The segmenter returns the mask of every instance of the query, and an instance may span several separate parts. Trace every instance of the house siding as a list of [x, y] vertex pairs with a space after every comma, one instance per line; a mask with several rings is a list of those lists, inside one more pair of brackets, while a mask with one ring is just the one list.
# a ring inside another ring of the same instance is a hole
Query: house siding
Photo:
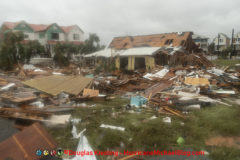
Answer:
[[[78, 27], [74, 27], [67, 35], [67, 40], [70, 41], [77, 41], [75, 42], [79, 41], [83, 41], [84, 40], [83, 33]], [[73, 34], [78, 34], [79, 36], [79, 40], [74, 40], [73, 36], [75, 35]]]

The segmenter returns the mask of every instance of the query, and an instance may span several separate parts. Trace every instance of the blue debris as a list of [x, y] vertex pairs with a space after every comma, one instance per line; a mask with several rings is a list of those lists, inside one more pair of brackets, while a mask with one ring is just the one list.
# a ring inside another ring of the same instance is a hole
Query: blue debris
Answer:
[[142, 105], [147, 103], [147, 99], [145, 97], [139, 96], [132, 96], [130, 101], [130, 105], [133, 106], [137, 107], [141, 107]]

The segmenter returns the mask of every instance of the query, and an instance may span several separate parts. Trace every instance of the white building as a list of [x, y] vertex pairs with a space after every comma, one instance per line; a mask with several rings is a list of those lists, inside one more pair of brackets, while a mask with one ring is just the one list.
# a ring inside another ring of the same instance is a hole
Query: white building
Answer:
[[51, 54], [53, 51], [53, 46], [58, 43], [70, 43], [79, 44], [83, 43], [84, 37], [84, 33], [79, 26], [75, 25], [69, 26], [59, 26], [58, 24], [54, 23], [48, 25], [38, 24], [31, 24], [24, 21], [19, 21], [21, 22], [4, 22], [1, 27], [0, 32], [0, 36], [2, 37], [4, 33], [10, 31], [10, 30], [15, 31], [22, 31], [24, 34], [24, 41], [26, 42], [36, 40], [45, 47], [50, 50]]

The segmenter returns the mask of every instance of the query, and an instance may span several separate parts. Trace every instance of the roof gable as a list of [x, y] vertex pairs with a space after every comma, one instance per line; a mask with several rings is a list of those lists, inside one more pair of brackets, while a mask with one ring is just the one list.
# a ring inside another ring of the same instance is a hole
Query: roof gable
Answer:
[[45, 32], [53, 32], [60, 33], [64, 33], [64, 30], [59, 26], [55, 23], [50, 25], [46, 28], [47, 31]]
[[15, 25], [14, 29], [22, 31], [33, 32], [34, 30], [30, 27], [32, 26], [30, 26], [25, 22], [23, 21]]
[[70, 32], [75, 28], [79, 29], [80, 31], [84, 33], [81, 28], [77, 25], [73, 25], [69, 26], [60, 26], [60, 27], [65, 33], [69, 33]]

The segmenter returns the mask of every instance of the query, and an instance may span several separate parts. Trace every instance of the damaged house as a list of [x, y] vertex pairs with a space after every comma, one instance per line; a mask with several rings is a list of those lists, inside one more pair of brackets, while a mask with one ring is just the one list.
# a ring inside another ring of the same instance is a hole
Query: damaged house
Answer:
[[194, 42], [192, 38], [193, 32], [175, 32], [171, 33], [167, 33], [148, 35], [130, 36], [120, 37], [114, 37], [107, 49], [90, 54], [85, 57], [103, 57], [107, 58], [111, 57], [115, 59], [115, 65], [117, 69], [124, 70], [147, 69], [151, 69], [155, 67], [155, 65], [192, 65], [185, 61], [188, 59], [189, 61], [189, 55], [191, 54], [191, 63], [198, 61], [193, 59], [199, 58], [204, 56], [196, 56], [191, 53], [201, 53], [202, 51]]

